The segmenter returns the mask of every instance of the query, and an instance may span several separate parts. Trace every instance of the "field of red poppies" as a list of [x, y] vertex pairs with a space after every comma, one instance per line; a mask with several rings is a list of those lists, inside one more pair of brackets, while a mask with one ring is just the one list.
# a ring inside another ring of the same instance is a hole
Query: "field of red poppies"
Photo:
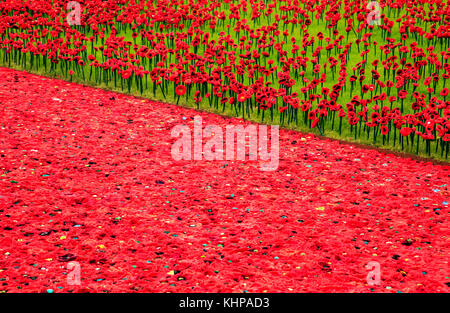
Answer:
[[275, 123], [332, 137], [361, 142], [440, 159], [448, 159], [450, 136], [448, 89], [446, 83], [450, 75], [449, 56], [449, 5], [443, 1], [388, 0], [377, 2], [342, 0], [233, 1], [199, 0], [123, 0], [43, 1], [8, 0], [0, 2], [0, 59], [3, 64], [39, 73], [115, 89], [152, 98], [201, 108], [258, 121]]
[[[446, 82], [450, 78], [449, 5], [441, 0], [422, 1], [254, 0], [79, 0], [8, 0], [0, 2], [0, 119], [0, 292], [391, 292], [450, 292], [449, 235], [450, 167], [448, 163], [419, 161], [324, 138], [328, 137], [361, 143], [444, 161], [448, 159], [450, 148], [450, 104]], [[209, 125], [248, 125], [258, 122], [281, 125], [279, 166], [277, 172], [261, 172], [258, 161], [175, 161], [171, 154], [173, 126], [184, 124], [193, 126], [197, 114]], [[377, 264], [379, 282], [367, 279]]]
[[[192, 126], [194, 116], [200, 114], [206, 123], [224, 126], [231, 124], [246, 125], [250, 122], [111, 92], [7, 69], [0, 68], [0, 254], [0, 291], [5, 292], [399, 292], [449, 292], [449, 167], [389, 155], [287, 130], [280, 130], [280, 164], [277, 172], [261, 172], [257, 161], [174, 161], [171, 156], [171, 127], [181, 123]], [[380, 266], [380, 285], [368, 286], [366, 264], [377, 261]], [[69, 262], [79, 262], [81, 285], [68, 284]]]

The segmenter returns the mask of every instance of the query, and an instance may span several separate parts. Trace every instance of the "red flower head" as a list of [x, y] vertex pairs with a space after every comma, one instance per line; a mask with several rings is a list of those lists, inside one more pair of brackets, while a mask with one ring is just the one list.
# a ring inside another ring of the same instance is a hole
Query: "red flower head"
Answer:
[[405, 90], [400, 90], [398, 93], [399, 98], [401, 99], [405, 99], [408, 94], [409, 93]]
[[413, 129], [408, 127], [405, 127], [401, 129], [400, 132], [403, 135], [401, 136], [406, 136], [410, 135], [413, 131]]
[[238, 102], [244, 102], [247, 98], [245, 94], [242, 93], [238, 95], [237, 98]]
[[176, 87], [175, 91], [178, 96], [181, 96], [185, 94], [186, 92], [186, 87], [184, 85], [180, 85]]

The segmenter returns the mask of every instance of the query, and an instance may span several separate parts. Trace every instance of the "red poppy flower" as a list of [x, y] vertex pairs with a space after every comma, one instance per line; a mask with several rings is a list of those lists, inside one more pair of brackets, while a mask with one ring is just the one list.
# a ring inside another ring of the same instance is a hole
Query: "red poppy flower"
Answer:
[[186, 88], [184, 85], [178, 85], [175, 89], [176, 94], [179, 96], [183, 96], [186, 92], [187, 89]]
[[279, 107], [278, 109], [280, 113], [282, 113], [288, 109], [288, 106], [282, 106], [284, 107]]
[[414, 130], [413, 129], [408, 127], [405, 127], [401, 129], [400, 132], [402, 135], [403, 136], [407, 136], [411, 134]]
[[408, 94], [409, 93], [405, 90], [400, 90], [398, 93], [398, 97], [401, 99], [405, 99]]

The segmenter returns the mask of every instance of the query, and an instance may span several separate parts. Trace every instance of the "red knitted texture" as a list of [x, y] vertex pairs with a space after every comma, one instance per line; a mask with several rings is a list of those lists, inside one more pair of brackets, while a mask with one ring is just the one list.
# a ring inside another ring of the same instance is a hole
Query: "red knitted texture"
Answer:
[[[280, 130], [280, 165], [276, 172], [260, 172], [258, 161], [173, 161], [170, 151], [174, 139], [169, 135], [173, 126], [180, 124], [193, 125], [193, 116], [202, 115], [204, 125], [248, 124], [248, 122], [79, 85], [2, 68], [0, 74], [0, 290], [10, 292], [356, 292], [449, 292], [449, 245], [448, 234], [449, 166], [435, 165], [342, 144], [287, 130]], [[380, 285], [368, 286], [366, 264], [372, 261], [380, 263], [381, 280]], [[67, 284], [68, 261], [78, 262], [81, 267], [81, 285]]]

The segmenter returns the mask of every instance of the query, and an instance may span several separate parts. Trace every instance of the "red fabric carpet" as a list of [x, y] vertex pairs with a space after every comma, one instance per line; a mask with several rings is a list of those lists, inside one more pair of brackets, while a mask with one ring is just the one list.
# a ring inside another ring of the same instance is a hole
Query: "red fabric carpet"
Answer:
[[[248, 124], [240, 120], [192, 110], [2, 68], [0, 72], [0, 290], [11, 292], [326, 292], [449, 292], [449, 166], [434, 165], [341, 144], [290, 131], [280, 130], [280, 164], [277, 172], [261, 172], [256, 161], [173, 161], [170, 151], [173, 141], [169, 133], [176, 124], [193, 125], [193, 116], [202, 115], [204, 124]], [[381, 285], [369, 286], [366, 279], [369, 271], [365, 266], [372, 261], [380, 263]], [[81, 265], [81, 285], [68, 285], [67, 278], [69, 260]]]

